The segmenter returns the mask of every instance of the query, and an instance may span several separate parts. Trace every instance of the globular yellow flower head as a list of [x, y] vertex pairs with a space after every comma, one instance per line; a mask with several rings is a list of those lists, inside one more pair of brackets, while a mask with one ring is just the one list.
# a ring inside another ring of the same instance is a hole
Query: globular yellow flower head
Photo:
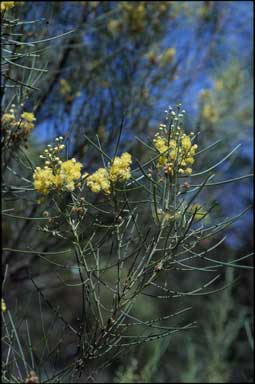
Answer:
[[37, 167], [33, 175], [34, 183], [34, 187], [36, 191], [44, 195], [47, 195], [52, 187], [53, 187], [55, 178], [53, 174], [52, 169], [47, 167], [43, 168]]
[[91, 175], [86, 178], [86, 182], [87, 186], [91, 189], [91, 191], [96, 193], [102, 191], [108, 195], [111, 191], [111, 186], [119, 182], [124, 182], [128, 180], [131, 176], [131, 171], [130, 166], [132, 162], [131, 154], [127, 153], [123, 153], [121, 157], [115, 157], [110, 167], [108, 168], [101, 168]]
[[21, 118], [31, 123], [36, 120], [36, 119], [33, 113], [29, 112], [24, 112], [21, 114]]
[[[78, 162], [74, 159], [71, 160], [68, 160], [64, 162], [60, 165], [60, 170], [59, 175], [62, 179], [63, 181], [66, 185], [67, 190], [72, 191], [75, 189], [74, 181], [78, 180], [81, 176], [81, 172], [82, 164]], [[55, 175], [58, 176], [58, 175], [59, 174]]]
[[75, 159], [71, 159], [66, 161], [61, 164], [61, 172], [65, 173], [65, 177], [68, 179], [76, 180], [80, 178], [81, 174], [81, 170], [82, 164], [78, 162], [77, 163]]
[[182, 147], [185, 152], [189, 152], [192, 146], [191, 140], [189, 136], [185, 134], [182, 137], [181, 143]]
[[109, 173], [109, 180], [114, 183], [119, 182], [123, 182], [127, 180], [131, 177], [131, 173], [130, 166], [132, 162], [131, 156], [129, 153], [125, 153], [120, 157], [115, 157], [110, 168]]
[[167, 143], [165, 138], [164, 138], [160, 136], [155, 136], [157, 137], [153, 140], [154, 142], [154, 144], [157, 150], [161, 153], [165, 153], [168, 149]]
[[92, 192], [97, 193], [101, 191], [102, 191], [107, 194], [111, 193], [110, 192], [110, 184], [109, 177], [107, 169], [103, 168], [99, 168], [96, 172], [91, 175], [87, 177], [86, 181], [87, 185], [91, 190]]
[[28, 135], [34, 127], [34, 122], [36, 119], [33, 113], [27, 112], [23, 112], [21, 115], [21, 119], [20, 126], [23, 130], [26, 136], [27, 135]]
[[6, 304], [3, 298], [1, 298], [1, 310], [2, 312], [6, 312], [7, 306], [6, 308]]

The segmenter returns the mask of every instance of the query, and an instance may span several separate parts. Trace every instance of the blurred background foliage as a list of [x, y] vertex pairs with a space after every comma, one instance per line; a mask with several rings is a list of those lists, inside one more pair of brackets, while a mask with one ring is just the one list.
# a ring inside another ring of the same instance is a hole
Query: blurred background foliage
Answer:
[[[219, 180], [229, 179], [250, 173], [253, 167], [252, 129], [253, 125], [253, 86], [252, 1], [156, 1], [116, 1], [27, 2], [11, 10], [13, 16], [32, 23], [17, 25], [20, 42], [42, 41], [34, 46], [28, 44], [15, 46], [16, 54], [31, 52], [31, 56], [22, 57], [15, 63], [48, 70], [44, 73], [28, 70], [24, 67], [5, 64], [2, 68], [3, 76], [3, 90], [2, 107], [5, 112], [13, 104], [36, 115], [36, 126], [28, 140], [26, 151], [34, 164], [39, 165], [39, 154], [42, 148], [58, 135], [63, 135], [68, 144], [68, 157], [76, 157], [89, 172], [101, 166], [99, 154], [85, 141], [84, 134], [94, 140], [97, 134], [106, 154], [113, 155], [119, 130], [123, 122], [123, 131], [119, 150], [127, 150], [141, 162], [148, 156], [147, 150], [136, 137], [146, 140], [152, 138], [158, 127], [167, 106], [181, 103], [187, 114], [185, 125], [187, 131], [200, 132], [198, 140], [200, 149], [220, 139], [220, 143], [195, 163], [195, 170], [200, 171], [215, 163], [238, 143], [242, 144], [235, 156], [221, 165]], [[206, 297], [201, 296], [179, 299], [171, 304], [172, 313], [192, 304], [192, 310], [184, 314], [184, 320], [198, 320], [198, 328], [173, 336], [169, 339], [152, 343], [134, 350], [126, 356], [120, 357], [96, 377], [97, 381], [117, 382], [251, 382], [253, 372], [252, 321], [252, 276], [250, 272], [239, 270], [239, 282], [225, 291]], [[49, 300], [61, 308], [67, 320], [75, 323], [78, 312], [79, 300], [74, 289], [60, 285], [53, 268], [33, 255], [5, 252], [4, 265], [8, 264], [9, 279], [5, 284], [3, 293], [8, 307], [15, 313], [21, 313], [31, 324], [31, 336], [36, 348], [40, 349], [42, 328], [50, 337], [49, 344], [63, 337], [60, 326], [56, 326], [56, 333], [50, 330], [52, 320], [47, 303], [41, 301], [27, 275], [27, 269]], [[4, 246], [24, 250], [27, 246], [44, 251], [61, 249], [64, 240], [39, 232], [32, 219], [24, 221], [3, 216], [2, 230]], [[238, 213], [253, 201], [251, 180], [247, 179], [240, 182], [220, 186], [204, 195], [204, 204], [209, 198], [218, 201], [220, 215], [224, 216]], [[219, 259], [224, 256], [230, 260], [249, 253], [252, 248], [252, 213], [248, 212], [228, 230], [226, 242], [217, 250]], [[46, 207], [36, 205], [29, 192], [19, 197], [16, 190], [4, 203], [4, 209], [15, 208], [15, 212], [29, 217], [40, 216]], [[75, 343], [65, 335], [65, 342], [59, 350], [57, 365], [62, 368], [75, 354]], [[145, 295], [138, 307], [143, 318], [150, 318], [151, 313], [161, 314], [166, 303], [149, 302]], [[28, 85], [19, 88], [14, 98], [12, 89], [5, 86], [8, 78]], [[4, 174], [4, 181], [18, 188], [20, 180], [7, 170]], [[185, 284], [188, 288], [198, 277], [187, 272]], [[225, 281], [229, 283], [234, 280], [233, 270], [225, 269]], [[169, 276], [177, 286], [183, 275]], [[14, 158], [9, 160], [18, 174], [19, 170]], [[22, 168], [23, 177], [31, 178], [30, 172]], [[40, 308], [42, 323], [37, 320], [39, 315], [35, 305]], [[68, 255], [55, 258], [64, 261]], [[48, 42], [48, 37], [61, 36]]]

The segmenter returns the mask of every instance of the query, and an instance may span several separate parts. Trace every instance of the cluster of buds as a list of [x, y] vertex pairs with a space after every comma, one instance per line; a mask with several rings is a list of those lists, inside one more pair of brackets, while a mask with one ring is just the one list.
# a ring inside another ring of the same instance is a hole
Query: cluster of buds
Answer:
[[65, 146], [63, 143], [63, 139], [64, 140], [62, 136], [55, 138], [56, 143], [53, 147], [50, 143], [44, 151], [42, 156], [41, 154], [40, 157], [40, 158], [45, 160], [45, 166], [48, 167], [52, 167], [50, 168], [54, 169], [58, 168], [62, 163], [62, 160], [57, 155], [64, 150]]
[[162, 271], [163, 267], [163, 262], [161, 261], [155, 265], [154, 270], [155, 272], [159, 272]]
[[165, 174], [171, 174], [173, 171], [173, 163], [166, 163], [163, 168]]
[[3, 298], [1, 298], [1, 311], [2, 313], [6, 311], [7, 307], [5, 302]]
[[81, 217], [83, 217], [87, 210], [85, 206], [85, 198], [83, 197], [82, 196], [79, 200], [78, 204], [74, 205], [71, 210], [71, 213], [77, 215]]
[[37, 375], [34, 371], [30, 371], [30, 372], [25, 381], [26, 384], [35, 384], [39, 383], [39, 379]]
[[184, 185], [183, 183], [182, 187], [187, 190], [188, 189], [189, 189], [191, 185], [187, 182], [184, 182]]

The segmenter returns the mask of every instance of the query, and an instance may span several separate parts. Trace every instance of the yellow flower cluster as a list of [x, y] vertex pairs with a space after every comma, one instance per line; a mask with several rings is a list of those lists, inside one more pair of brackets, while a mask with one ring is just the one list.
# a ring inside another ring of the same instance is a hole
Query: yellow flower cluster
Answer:
[[25, 134], [26, 135], [28, 135], [34, 127], [34, 121], [36, 121], [36, 119], [33, 113], [27, 112], [23, 112], [21, 115], [21, 119], [22, 119], [20, 123], [21, 127], [22, 127]]
[[33, 113], [29, 112], [23, 112], [18, 118], [17, 115], [16, 108], [14, 104], [13, 104], [10, 110], [2, 115], [1, 120], [1, 129], [3, 141], [3, 145], [7, 145], [9, 147], [16, 145], [23, 141], [27, 140], [30, 133], [35, 126], [34, 122], [36, 119]]
[[13, 1], [1, 1], [1, 12], [5, 11], [14, 7], [15, 6], [15, 2]]
[[34, 114], [30, 112], [24, 112], [21, 114], [21, 118], [31, 123], [36, 120]]
[[102, 191], [107, 194], [111, 193], [110, 192], [110, 186], [109, 175], [107, 169], [103, 168], [99, 168], [98, 170], [91, 175], [86, 179], [87, 186], [92, 190], [90, 191], [97, 193], [101, 191]]
[[215, 82], [214, 86], [217, 91], [220, 91], [224, 89], [224, 83], [222, 79], [217, 79]]
[[130, 154], [126, 152], [127, 153], [123, 153], [121, 157], [115, 157], [110, 168], [109, 173], [109, 180], [114, 183], [119, 182], [123, 182], [127, 180], [131, 177], [130, 166], [132, 162], [131, 156]]
[[9, 128], [16, 129], [20, 132], [20, 136], [21, 135], [27, 136], [31, 131], [34, 127], [34, 121], [36, 121], [36, 119], [33, 113], [29, 112], [23, 112], [20, 117], [20, 119], [16, 119], [14, 112], [14, 111], [13, 107], [8, 113], [4, 113], [2, 117], [2, 124], [7, 126], [8, 124]]
[[73, 159], [65, 161], [60, 165], [60, 169], [58, 174], [56, 175], [58, 188], [63, 188], [64, 185], [66, 185], [66, 189], [70, 191], [73, 191], [75, 187], [75, 181], [77, 181], [81, 176], [81, 172], [82, 164], [78, 162], [73, 158]]
[[34, 187], [36, 191], [46, 195], [48, 194], [50, 189], [54, 183], [54, 176], [51, 168], [50, 168], [46, 166], [44, 169], [37, 167], [33, 175], [34, 181]]
[[8, 126], [13, 127], [15, 124], [16, 126], [16, 120], [15, 116], [13, 112], [11, 113], [10, 113], [7, 112], [2, 115], [2, 124], [5, 125], [10, 125]]
[[[177, 174], [190, 175], [192, 172], [192, 168], [190, 167], [194, 162], [194, 156], [196, 152], [197, 148], [196, 144], [192, 145], [191, 137], [189, 135], [182, 133], [181, 129], [178, 127], [175, 133], [171, 133], [170, 138], [166, 135], [157, 133], [153, 141], [155, 147], [161, 155], [159, 156], [158, 163], [158, 167], [163, 167], [165, 173], [172, 175], [174, 174], [174, 170], [177, 169]], [[161, 125], [161, 131], [166, 127]]]
[[202, 109], [202, 117], [206, 120], [211, 123], [215, 123], [217, 122], [219, 117], [216, 108], [211, 104], [205, 104]]
[[108, 30], [114, 35], [120, 32], [122, 28], [122, 25], [121, 20], [111, 19], [110, 19], [107, 25]]
[[1, 298], [1, 311], [4, 312], [5, 312], [7, 308], [6, 305], [6, 304], [3, 298]]
[[172, 161], [176, 160], [177, 155], [177, 151], [176, 146], [177, 146], [176, 141], [172, 139], [171, 139], [168, 144], [166, 139], [156, 134], [154, 141], [154, 144], [157, 150], [162, 154], [159, 158], [158, 163], [158, 165], [164, 166], [168, 161], [168, 160], [172, 160]]
[[175, 56], [176, 52], [175, 48], [169, 48], [165, 50], [162, 54], [160, 58], [160, 64], [163, 66], [168, 64], [171, 63]]
[[39, 156], [45, 159], [45, 164], [44, 168], [38, 167], [35, 169], [33, 177], [34, 179], [34, 189], [41, 194], [46, 195], [52, 190], [56, 189], [61, 190], [73, 191], [75, 188], [75, 184], [81, 176], [81, 172], [82, 164], [73, 159], [65, 161], [61, 161], [57, 154], [63, 150], [65, 146], [62, 143], [63, 137], [56, 138], [57, 143], [55, 147], [48, 146], [48, 149], [45, 148], [44, 155]]
[[[219, 119], [219, 114], [217, 109], [215, 106], [215, 101], [213, 95], [211, 91], [207, 89], [205, 89], [200, 92], [201, 108], [201, 115], [203, 119], [210, 123], [216, 123]], [[222, 80], [217, 80], [215, 84], [215, 89], [220, 92], [223, 88], [224, 82], [223, 84]]]
[[131, 154], [127, 153], [123, 153], [121, 157], [115, 157], [111, 165], [108, 169], [104, 168], [100, 168], [86, 179], [87, 186], [91, 189], [91, 191], [96, 193], [102, 191], [107, 194], [111, 193], [111, 185], [120, 182], [124, 182], [128, 180], [131, 176], [131, 171], [130, 166], [132, 162]]
[[75, 97], [81, 96], [80, 95], [80, 91], [78, 91], [74, 93], [70, 84], [67, 80], [62, 78], [59, 82], [59, 92], [65, 99], [67, 103], [71, 103]]
[[65, 95], [63, 96], [70, 94], [71, 92], [71, 87], [67, 80], [65, 79], [60, 79], [59, 84], [60, 82], [60, 86], [59, 90], [60, 94]]
[[145, 25], [146, 17], [146, 2], [140, 1], [142, 2], [135, 2], [133, 3], [128, 1], [124, 1], [119, 3], [123, 13], [123, 23], [128, 26], [131, 32], [135, 33], [139, 33], [143, 31]]

